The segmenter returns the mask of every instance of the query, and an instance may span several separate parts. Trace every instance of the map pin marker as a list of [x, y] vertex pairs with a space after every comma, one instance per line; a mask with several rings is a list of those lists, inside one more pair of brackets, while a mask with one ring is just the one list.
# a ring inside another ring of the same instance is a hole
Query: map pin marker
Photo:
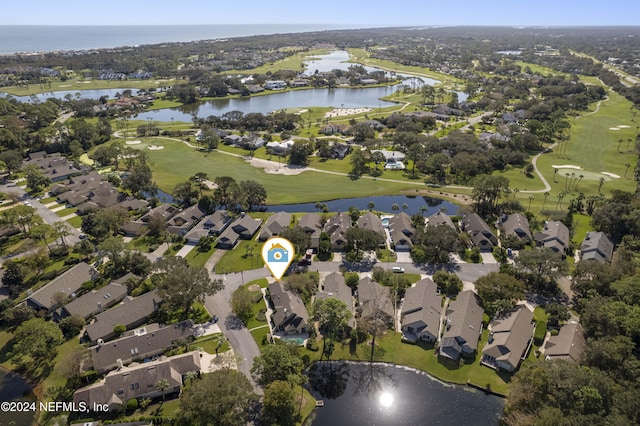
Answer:
[[293, 245], [289, 240], [278, 237], [274, 237], [267, 240], [263, 246], [262, 251], [262, 258], [275, 279], [280, 281], [291, 263], [295, 255], [295, 250]]

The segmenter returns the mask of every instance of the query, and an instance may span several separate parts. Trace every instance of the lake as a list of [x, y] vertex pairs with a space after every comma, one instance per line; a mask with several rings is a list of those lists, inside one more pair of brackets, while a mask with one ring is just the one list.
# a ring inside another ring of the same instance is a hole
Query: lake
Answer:
[[[457, 205], [448, 201], [436, 198], [419, 196], [407, 196], [397, 195], [395, 196], [378, 196], [340, 199], [323, 202], [331, 212], [346, 211], [352, 206], [362, 210], [367, 210], [370, 202], [374, 203], [374, 210], [390, 213], [395, 213], [392, 209], [393, 204], [397, 204], [401, 207], [405, 203], [408, 207], [405, 211], [409, 216], [422, 211], [419, 209], [426, 207], [423, 215], [427, 216], [434, 214], [444, 207], [448, 215], [455, 215], [458, 209]], [[271, 205], [266, 207], [266, 211], [271, 212], [283, 211], [288, 212], [317, 212], [316, 203], [287, 204], [281, 205]]]
[[325, 406], [316, 408], [312, 426], [358, 426], [365, 425], [388, 426], [418, 426], [438, 424], [464, 426], [496, 426], [503, 411], [504, 399], [466, 386], [445, 384], [424, 373], [408, 368], [377, 363], [365, 363], [325, 362], [313, 364], [308, 374], [310, 391], [315, 398], [323, 400]]
[[[23, 401], [37, 401], [27, 382], [19, 376], [13, 373], [0, 370], [0, 401], [12, 401], [16, 400]], [[28, 411], [19, 413], [13, 412], [9, 413], [0, 411], [0, 425], [24, 425], [31, 424], [34, 418], [33, 413]]]

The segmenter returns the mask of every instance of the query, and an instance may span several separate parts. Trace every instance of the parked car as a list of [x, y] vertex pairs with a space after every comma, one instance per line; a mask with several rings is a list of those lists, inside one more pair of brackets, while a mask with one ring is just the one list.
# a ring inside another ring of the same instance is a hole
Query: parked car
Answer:
[[395, 273], [403, 273], [405, 272], [404, 268], [400, 267], [392, 267], [392, 271]]

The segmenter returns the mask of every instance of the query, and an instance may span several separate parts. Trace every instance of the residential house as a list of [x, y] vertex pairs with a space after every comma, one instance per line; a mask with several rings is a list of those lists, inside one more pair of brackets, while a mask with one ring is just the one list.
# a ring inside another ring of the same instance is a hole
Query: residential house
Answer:
[[455, 230], [456, 227], [451, 219], [449, 215], [448, 215], [442, 211], [439, 211], [432, 215], [427, 218], [427, 226], [434, 226], [445, 225]]
[[265, 83], [264, 87], [269, 90], [281, 90], [286, 88], [287, 87], [287, 83], [285, 81], [281, 80], [266, 80]]
[[134, 361], [142, 360], [160, 355], [177, 343], [191, 340], [194, 334], [192, 321], [188, 320], [179, 323], [162, 327], [156, 323], [144, 326], [144, 327], [126, 332], [119, 338], [106, 343], [102, 342], [95, 346], [89, 348], [92, 369], [101, 374], [106, 371], [116, 368], [122, 365], [127, 365]]
[[122, 304], [118, 305], [95, 316], [94, 321], [85, 327], [85, 336], [90, 342], [105, 341], [117, 337], [114, 328], [119, 325], [123, 325], [127, 330], [138, 326], [144, 323], [150, 315], [154, 313], [159, 307], [162, 300], [155, 288], [154, 290], [134, 298], [125, 298]]
[[586, 342], [582, 326], [578, 322], [572, 321], [560, 328], [558, 335], [550, 337], [544, 347], [545, 360], [554, 360], [558, 359], [571, 360], [577, 363], [580, 361], [581, 356], [584, 351], [586, 346]]
[[122, 301], [127, 294], [127, 286], [115, 283], [110, 283], [97, 290], [93, 290], [73, 300], [62, 307], [59, 318], [76, 315], [86, 320], [90, 317], [98, 314], [118, 303]]
[[340, 212], [330, 218], [324, 226], [324, 232], [329, 234], [333, 250], [340, 251], [344, 250], [347, 242], [346, 237], [346, 232], [351, 226], [351, 219], [348, 214], [344, 212]]
[[294, 141], [289, 139], [289, 140], [279, 142], [273, 141], [266, 143], [266, 147], [268, 151], [272, 154], [276, 155], [280, 155], [282, 156], [287, 154], [294, 145]]
[[385, 162], [389, 164], [393, 164], [397, 163], [402, 162], [405, 160], [405, 154], [399, 151], [377, 150], [371, 150], [371, 153], [379, 152], [380, 153], [385, 157]]
[[232, 219], [226, 210], [219, 210], [205, 217], [185, 235], [185, 237], [189, 243], [198, 243], [202, 237], [211, 236], [216, 236], [226, 229], [227, 226], [231, 223]]
[[226, 136], [223, 141], [225, 145], [235, 145], [239, 144], [242, 139], [242, 137], [238, 135], [233, 134], [229, 134], [231, 135]]
[[297, 226], [303, 229], [310, 237], [310, 246], [313, 250], [317, 252], [319, 245], [321, 235], [322, 231], [322, 219], [320, 215], [316, 213], [308, 213], [300, 218]]
[[410, 216], [404, 212], [400, 212], [389, 219], [389, 231], [391, 240], [391, 244], [394, 248], [395, 251], [409, 251], [413, 245], [413, 239], [416, 233], [416, 230], [412, 223]]
[[128, 236], [140, 236], [145, 232], [147, 223], [153, 218], [159, 217], [168, 222], [179, 210], [174, 206], [168, 203], [164, 203], [157, 206], [138, 219], [124, 224], [120, 227], [120, 232]]
[[462, 354], [473, 354], [477, 350], [478, 344], [482, 330], [482, 323], [484, 312], [480, 305], [478, 296], [472, 290], [467, 290], [459, 293], [456, 299], [451, 302], [446, 311], [446, 320], [445, 327], [440, 346], [439, 355], [449, 359], [457, 361]]
[[74, 175], [80, 174], [83, 171], [74, 166], [73, 162], [68, 161], [67, 158], [63, 157], [58, 153], [48, 154], [42, 150], [38, 152], [30, 153], [28, 160], [24, 161], [24, 166], [35, 165], [42, 173], [42, 174], [52, 182], [58, 182], [68, 178]]
[[[324, 300], [332, 298], [342, 301], [346, 305], [349, 312], [352, 312], [353, 306], [352, 289], [346, 285], [343, 275], [335, 271], [328, 274], [321, 285], [321, 290], [316, 295], [316, 300]], [[349, 328], [355, 328], [355, 320], [353, 316], [349, 319]]]
[[610, 262], [613, 254], [613, 249], [614, 245], [604, 232], [589, 231], [587, 234], [581, 245], [580, 249], [581, 257], [580, 255], [581, 260], [594, 260], [601, 263]]
[[308, 314], [303, 302], [299, 296], [289, 291], [285, 291], [281, 282], [272, 282], [268, 287], [270, 301], [273, 312], [271, 316], [271, 324], [274, 330], [290, 334], [299, 334], [306, 333], [308, 329]]
[[494, 319], [489, 326], [490, 333], [488, 342], [482, 350], [482, 364], [495, 369], [501, 369], [510, 372], [514, 372], [518, 367], [521, 361], [525, 358], [532, 341], [535, 326], [533, 322], [533, 312], [524, 305], [517, 305], [515, 309], [504, 317], [498, 319]]
[[339, 159], [344, 159], [344, 157], [348, 154], [350, 150], [350, 146], [347, 144], [335, 142], [331, 145], [331, 154], [332, 158]]
[[283, 211], [274, 214], [269, 217], [265, 222], [258, 237], [259, 241], [265, 241], [271, 237], [280, 235], [285, 229], [288, 229], [291, 221], [291, 214]]
[[519, 213], [515, 213], [503, 216], [500, 225], [503, 234], [506, 238], [512, 236], [520, 240], [525, 244], [529, 244], [533, 240], [527, 217]]
[[386, 241], [386, 237], [382, 223], [380, 218], [375, 214], [371, 212], [367, 212], [358, 218], [357, 222], [357, 226], [363, 229], [367, 229], [374, 232], [378, 234], [379, 238], [378, 245], [384, 246]]
[[359, 280], [357, 291], [358, 297], [358, 306], [357, 310], [360, 317], [365, 321], [370, 321], [375, 320], [387, 325], [389, 327], [394, 327], [395, 311], [389, 289], [375, 282], [369, 277], [365, 277]]
[[542, 231], [538, 232], [535, 236], [535, 240], [538, 246], [549, 248], [555, 252], [563, 254], [569, 249], [570, 237], [569, 229], [560, 221], [547, 221]]
[[196, 204], [181, 211], [173, 216], [168, 222], [168, 226], [167, 231], [172, 234], [183, 236], [185, 236], [190, 229], [197, 223], [197, 221], [204, 217], [206, 212], [197, 204]]
[[439, 335], [442, 304], [442, 298], [437, 292], [437, 286], [430, 278], [425, 278], [420, 280], [413, 286], [406, 290], [401, 313], [403, 338], [412, 341], [420, 340], [434, 342], [438, 340]]
[[[131, 399], [157, 398], [163, 395], [179, 393], [184, 383], [184, 377], [188, 372], [201, 372], [200, 354], [197, 350], [187, 353], [146, 363], [142, 363], [132, 367], [123, 368], [110, 372], [100, 382], [81, 388], [74, 392], [74, 404], [85, 403], [91, 408], [96, 404], [108, 404], [110, 410], [116, 410], [123, 406]], [[156, 385], [160, 380], [165, 380], [169, 386], [163, 391], [158, 390]]]
[[57, 277], [36, 291], [29, 295], [26, 301], [27, 305], [35, 309], [45, 310], [48, 314], [65, 302], [65, 299], [72, 297], [79, 291], [83, 283], [97, 280], [99, 275], [97, 270], [85, 262], [81, 262]]
[[260, 227], [262, 220], [260, 219], [254, 219], [247, 215], [243, 214], [232, 222], [219, 236], [216, 241], [217, 247], [224, 249], [233, 249], [240, 239], [247, 240], [252, 238]]
[[375, 79], [360, 79], [360, 84], [365, 85], [372, 85], [380, 83]]
[[308, 79], [300, 78], [289, 81], [289, 85], [292, 87], [305, 87], [309, 85], [310, 83]]
[[487, 224], [477, 213], [472, 213], [464, 216], [461, 222], [461, 229], [470, 234], [472, 241], [476, 247], [483, 251], [492, 251], [493, 247], [499, 244], [496, 237]]

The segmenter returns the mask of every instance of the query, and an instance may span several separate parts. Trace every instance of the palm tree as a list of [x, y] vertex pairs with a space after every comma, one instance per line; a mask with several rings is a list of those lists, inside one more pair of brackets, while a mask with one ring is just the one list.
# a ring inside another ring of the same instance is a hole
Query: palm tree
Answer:
[[391, 207], [392, 210], [397, 212], [398, 211], [400, 210], [400, 206], [396, 203], [394, 203]]
[[403, 211], [406, 211], [409, 207], [407, 203], [403, 203], [402, 206], [401, 205]]
[[428, 206], [424, 205], [420, 207], [419, 210], [420, 211], [423, 216], [424, 214], [425, 213], [423, 212], [428, 211]]
[[578, 187], [578, 186], [581, 181], [584, 177], [582, 174], [577, 177], [579, 178], [578, 181], [576, 183], [575, 188], [577, 191]]
[[620, 146], [623, 141], [622, 137], [621, 139], [619, 139], [618, 143], [618, 147], [617, 149], [619, 153], [620, 151]]
[[375, 207], [375, 203], [371, 201], [367, 203], [369, 204], [367, 205], [369, 210], [372, 211]]
[[561, 209], [562, 207], [562, 201], [566, 193], [567, 192], [563, 191], [559, 193], [557, 197], [558, 197], [558, 200], [556, 205], [556, 209]]
[[626, 166], [624, 177], [626, 178], [627, 173], [630, 166], [630, 163], [625, 163], [625, 168]]
[[553, 181], [555, 184], [556, 182], [556, 175], [558, 171], [558, 169], [554, 167], [553, 170], [554, 170]]
[[576, 175], [573, 171], [571, 174], [571, 178], [572, 180], [569, 186], [570, 190], [573, 184], [574, 178], [575, 180]]
[[518, 192], [520, 192], [519, 188], [514, 188], [513, 191], [513, 200], [515, 200], [515, 198]]
[[605, 180], [602, 176], [599, 180], [599, 183], [598, 194], [600, 194], [601, 190], [602, 187], [605, 181]]
[[551, 193], [547, 191], [547, 192], [544, 193], [544, 198], [543, 203], [542, 210], [544, 210], [546, 201], [547, 201], [547, 199], [550, 194]]
[[565, 190], [566, 192], [567, 188], [568, 179], [570, 175], [568, 172], [566, 173], [565, 174]]
[[529, 195], [528, 199], [529, 199], [528, 211], [529, 209], [530, 211], [531, 206], [531, 202], [536, 198], [532, 195]]
[[158, 391], [162, 393], [162, 400], [164, 403], [165, 397], [165, 393], [169, 386], [169, 382], [165, 379], [161, 379], [156, 382], [155, 386]]

